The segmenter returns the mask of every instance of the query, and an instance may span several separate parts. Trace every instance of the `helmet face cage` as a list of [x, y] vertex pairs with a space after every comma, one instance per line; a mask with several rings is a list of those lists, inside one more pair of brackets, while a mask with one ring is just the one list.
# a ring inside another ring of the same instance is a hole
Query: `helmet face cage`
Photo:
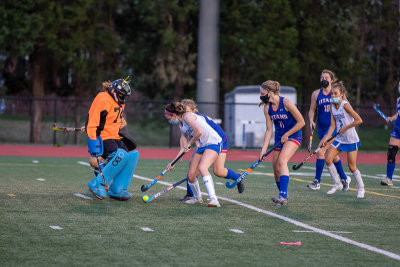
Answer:
[[111, 89], [114, 90], [115, 93], [119, 103], [122, 104], [124, 104], [131, 94], [131, 89], [128, 82], [123, 80], [124, 79], [119, 79], [112, 82]]

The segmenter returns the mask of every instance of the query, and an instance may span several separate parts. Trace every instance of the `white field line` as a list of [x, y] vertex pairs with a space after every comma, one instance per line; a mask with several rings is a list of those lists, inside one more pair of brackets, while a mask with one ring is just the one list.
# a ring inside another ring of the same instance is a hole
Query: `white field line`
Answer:
[[[315, 175], [315, 173], [307, 172], [291, 172], [291, 175], [304, 176], [310, 177], [314, 177]], [[387, 176], [386, 175], [382, 175], [376, 176], [361, 174], [362, 176], [362, 178], [370, 178], [374, 179], [381, 180], [383, 176]], [[249, 175], [265, 175], [270, 176], [274, 174], [272, 173], [267, 173], [254, 171], [254, 172], [249, 173]], [[322, 176], [330, 176], [329, 173], [323, 171]], [[400, 179], [394, 179], [395, 175], [393, 177], [393, 181], [400, 181]], [[346, 172], [344, 173], [350, 176], [353, 174]]]
[[[302, 233], [315, 233], [314, 231], [308, 230], [293, 230], [293, 232]], [[328, 231], [332, 233], [345, 234], [349, 234], [353, 232], [339, 231]]]
[[[279, 215], [275, 213], [265, 210], [256, 207], [233, 199], [218, 196], [218, 198], [238, 205], [258, 212], [272, 217], [277, 218], [300, 227], [304, 228], [332, 238], [362, 248], [369, 250], [376, 253], [381, 254], [386, 256], [400, 261], [400, 255], [381, 249], [359, 242], [341, 236], [336, 234], [331, 233], [331, 232], [314, 227], [287, 217]], [[152, 179], [137, 175], [133, 175], [133, 177], [143, 180], [150, 181], [154, 181]], [[171, 185], [170, 183], [159, 181], [158, 183], [166, 185]], [[181, 189], [186, 190], [186, 188], [181, 186], [176, 187]], [[202, 195], [207, 195], [206, 193], [202, 193]]]
[[77, 163], [81, 165], [88, 166], [90, 167], [90, 164], [88, 162], [78, 161]]

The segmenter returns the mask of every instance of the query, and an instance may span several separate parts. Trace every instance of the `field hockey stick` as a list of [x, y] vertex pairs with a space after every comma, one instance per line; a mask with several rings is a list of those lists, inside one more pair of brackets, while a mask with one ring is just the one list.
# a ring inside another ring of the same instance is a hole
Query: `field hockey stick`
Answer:
[[253, 163], [253, 165], [252, 165], [235, 180], [231, 183], [228, 181], [225, 183], [226, 187], [231, 189], [244, 179], [250, 172], [252, 172], [255, 167], [264, 160], [264, 158], [268, 156], [279, 144], [280, 146], [280, 142], [276, 144], [263, 155], [260, 159]]
[[[164, 174], [168, 171], [166, 167], [163, 172], [148, 185], [147, 186], [143, 185], [141, 187], [141, 191], [144, 192], [148, 190], [150, 188], [162, 178]], [[171, 167], [175, 165], [177, 161], [178, 161], [183, 157], [186, 152], [183, 152], [172, 162]]]
[[[378, 109], [378, 105], [376, 104], [374, 104], [373, 107], [382, 118], [385, 119], [386, 122], [388, 118], [381, 110]], [[397, 129], [400, 130], [400, 128], [395, 124], [391, 121], [388, 122]]]
[[308, 147], [308, 152], [311, 153], [312, 147], [313, 135], [315, 127], [313, 125], [312, 129], [309, 142]]
[[[185, 178], [181, 180], [172, 185], [157, 193], [149, 197], [145, 194], [142, 195], [142, 200], [147, 203], [159, 197], [164, 194], [173, 189], [179, 185], [187, 180], [187, 178]], [[146, 198], [144, 197], [147, 197], [147, 200], [145, 200]]]
[[[303, 165], [313, 156], [321, 149], [327, 145], [322, 144], [321, 146], [320, 146], [316, 149], [308, 156], [299, 164], [297, 165], [293, 165], [292, 169], [295, 170], [297, 170]], [[336, 134], [335, 134], [328, 139], [325, 143], [328, 143], [335, 138], [338, 134], [337, 132]]]
[[105, 178], [103, 174], [101, 165], [100, 164], [99, 158], [97, 155], [96, 157], [98, 165], [99, 173], [100, 173], [103, 180], [104, 186], [107, 193], [108, 191], [108, 185], [106, 183]]
[[65, 127], [57, 127], [56, 123], [52, 124], [52, 129], [55, 131], [73, 132], [81, 132], [81, 128]]

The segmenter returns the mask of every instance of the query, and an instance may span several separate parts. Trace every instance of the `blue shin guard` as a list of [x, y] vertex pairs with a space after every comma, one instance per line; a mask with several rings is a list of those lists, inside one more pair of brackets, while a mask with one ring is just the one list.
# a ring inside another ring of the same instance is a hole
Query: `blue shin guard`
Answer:
[[138, 162], [139, 156], [139, 152], [136, 150], [127, 153], [127, 161], [124, 168], [120, 172], [114, 179], [112, 184], [109, 189], [108, 194], [111, 198], [119, 200], [129, 200], [132, 196], [128, 191], [131, 181], [132, 177], [134, 173]]
[[[111, 180], [119, 174], [126, 164], [128, 160], [127, 152], [121, 149], [118, 149], [110, 161], [102, 170], [103, 176], [100, 173], [93, 179], [88, 183], [89, 190], [99, 199], [106, 199], [106, 191], [105, 187], [110, 184]], [[104, 175], [104, 181], [102, 180]]]

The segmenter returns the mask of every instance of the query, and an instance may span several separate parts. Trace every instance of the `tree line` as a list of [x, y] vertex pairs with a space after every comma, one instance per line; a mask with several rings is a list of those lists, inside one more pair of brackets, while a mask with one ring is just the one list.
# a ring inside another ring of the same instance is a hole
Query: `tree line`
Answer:
[[[169, 99], [186, 97], [195, 98], [199, 1], [189, 0], [86, 0], [65, 1], [33, 0], [18, 1], [3, 0], [0, 4], [0, 60], [2, 65], [0, 94], [38, 97], [55, 96], [82, 98], [94, 97], [101, 86], [101, 82], [130, 75], [134, 89], [139, 93], [141, 99]], [[379, 0], [222, 0], [220, 6], [220, 100], [237, 85], [259, 84], [268, 79], [277, 80], [282, 84], [297, 87], [299, 103], [309, 103], [312, 91], [319, 87], [319, 77], [322, 69], [331, 69], [348, 88], [350, 98], [356, 106], [371, 100], [394, 106], [397, 94], [395, 89], [400, 78], [400, 27], [399, 1]], [[31, 120], [31, 142], [40, 142], [40, 124], [42, 117], [40, 102], [33, 101]]]

